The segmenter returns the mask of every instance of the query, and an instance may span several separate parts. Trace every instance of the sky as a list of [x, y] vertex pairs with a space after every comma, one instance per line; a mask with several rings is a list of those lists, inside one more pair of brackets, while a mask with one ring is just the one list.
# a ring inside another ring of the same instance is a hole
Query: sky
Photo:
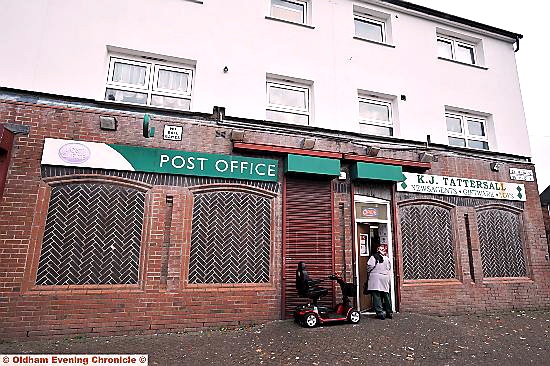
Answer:
[[492, 26], [523, 35], [523, 39], [520, 40], [520, 48], [516, 55], [516, 59], [524, 108], [530, 139], [531, 150], [540, 193], [550, 185], [550, 121], [546, 120], [545, 109], [545, 104], [550, 102], [544, 99], [550, 84], [550, 69], [546, 55], [548, 51], [544, 49], [550, 34], [546, 25], [548, 21], [546, 13], [536, 6], [528, 6], [521, 3], [499, 0], [407, 0], [407, 1]]

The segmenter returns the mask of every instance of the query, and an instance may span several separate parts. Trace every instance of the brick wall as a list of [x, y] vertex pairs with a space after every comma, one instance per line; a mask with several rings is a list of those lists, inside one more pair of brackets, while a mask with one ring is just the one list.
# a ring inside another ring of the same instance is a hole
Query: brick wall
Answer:
[[[34, 282], [51, 188], [58, 178], [42, 179], [40, 161], [44, 141], [46, 137], [232, 155], [230, 130], [203, 116], [194, 117], [153, 115], [152, 124], [160, 134], [164, 124], [183, 125], [183, 141], [165, 141], [159, 136], [147, 139], [142, 136], [142, 114], [110, 109], [88, 108], [71, 105], [46, 105], [2, 100], [0, 104], [0, 123], [15, 123], [30, 126], [30, 134], [16, 136], [3, 197], [0, 202], [0, 337], [27, 337], [78, 334], [108, 334], [179, 331], [198, 328], [214, 328], [262, 322], [281, 318], [282, 238], [282, 193], [278, 190], [273, 199], [270, 282], [263, 284], [187, 284], [191, 219], [190, 203], [193, 199], [188, 187], [165, 185], [147, 186], [139, 281], [138, 285], [35, 286]], [[528, 199], [522, 214], [529, 278], [504, 280], [483, 279], [479, 250], [479, 238], [475, 228], [475, 210], [470, 207], [457, 207], [454, 214], [456, 227], [457, 279], [450, 281], [403, 281], [402, 262], [398, 255], [398, 286], [401, 311], [443, 314], [505, 309], [533, 309], [550, 306], [550, 266], [546, 259], [547, 247], [536, 182], [524, 182]], [[335, 271], [345, 270], [349, 282], [353, 281], [353, 242], [352, 182], [349, 177], [346, 181], [333, 180], [333, 234]], [[531, 164], [507, 164], [498, 172], [491, 172], [488, 160], [441, 154], [428, 173], [508, 182], [508, 167], [535, 169]], [[304, 134], [284, 132], [275, 133], [254, 129], [246, 130], [246, 142], [299, 148]], [[363, 153], [364, 148], [349, 142], [318, 138], [314, 149], [345, 153]], [[473, 282], [468, 258], [464, 220], [465, 213], [472, 221], [471, 239], [473, 250]], [[381, 150], [379, 157], [416, 160], [418, 155], [413, 151]], [[99, 116], [114, 116], [118, 122], [118, 131], [104, 131], [99, 128]], [[100, 179], [121, 181], [135, 185], [131, 174], [120, 178], [106, 173]], [[167, 221], [167, 196], [173, 197], [172, 218]], [[396, 242], [395, 253], [401, 253], [399, 227], [394, 227]], [[164, 237], [170, 231], [170, 245], [166, 253]], [[343, 170], [349, 169], [348, 163], [342, 162]], [[258, 158], [264, 155], [247, 153]]]
[[[184, 126], [183, 142], [165, 141], [161, 138], [145, 139], [142, 135], [141, 116], [131, 113], [0, 101], [0, 123], [15, 123], [30, 126], [30, 133], [16, 138], [3, 198], [0, 202], [0, 337], [29, 337], [91, 333], [99, 335], [140, 332], [145, 333], [176, 331], [200, 328], [215, 328], [263, 322], [280, 318], [281, 197], [279, 192], [273, 199], [273, 219], [270, 282], [255, 284], [187, 284], [192, 198], [188, 188], [168, 186], [147, 186], [139, 285], [90, 285], [36, 286], [34, 283], [51, 187], [62, 178], [48, 179], [47, 184], [41, 177], [40, 161], [44, 141], [46, 137], [206, 152], [231, 155], [232, 143], [218, 132], [229, 132], [212, 122], [168, 117], [153, 117], [153, 123], [160, 132], [165, 122]], [[99, 127], [99, 115], [116, 117], [119, 126], [117, 131], [102, 131]], [[168, 270], [163, 270], [165, 223], [171, 221]], [[130, 184], [128, 179], [93, 175], [91, 179]], [[170, 221], [165, 219], [167, 195], [173, 197], [173, 216]]]
[[[515, 182], [525, 184], [527, 199], [522, 213], [523, 223], [523, 236], [524, 252], [527, 259], [528, 272], [526, 278], [484, 278], [480, 252], [479, 236], [477, 230], [475, 207], [456, 207], [454, 214], [456, 218], [455, 226], [455, 249], [457, 257], [457, 279], [436, 281], [424, 280], [410, 281], [402, 280], [400, 284], [402, 290], [400, 310], [439, 314], [481, 312], [508, 309], [537, 309], [550, 307], [550, 264], [545, 256], [548, 252], [545, 236], [536, 182]], [[473, 158], [440, 156], [438, 162], [432, 165], [432, 169], [426, 173], [430, 174], [507, 182], [513, 182], [509, 176], [509, 167], [535, 170], [532, 164], [504, 164], [497, 173], [489, 169], [489, 161]], [[468, 214], [472, 249], [473, 273], [470, 269], [468, 254], [466, 228], [464, 215]], [[504, 204], [498, 201], [493, 204]], [[399, 237], [397, 245], [401, 245]]]

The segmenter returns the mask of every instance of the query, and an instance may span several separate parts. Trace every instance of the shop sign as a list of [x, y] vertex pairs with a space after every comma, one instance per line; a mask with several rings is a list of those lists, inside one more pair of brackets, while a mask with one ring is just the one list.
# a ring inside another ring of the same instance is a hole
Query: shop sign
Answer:
[[527, 181], [534, 181], [534, 177], [533, 172], [534, 171], [525, 169], [510, 168], [510, 177], [512, 180]]
[[362, 216], [365, 217], [377, 217], [378, 215], [378, 209], [376, 208], [363, 208], [362, 212]]
[[370, 219], [387, 220], [387, 205], [383, 204], [372, 203], [360, 202], [355, 202], [355, 211], [356, 219]]
[[46, 138], [41, 164], [46, 165], [64, 166], [158, 173], [226, 178], [262, 181], [278, 181], [278, 160], [192, 152], [142, 147]]
[[397, 191], [420, 193], [459, 196], [505, 200], [526, 201], [526, 197], [525, 188], [523, 184], [501, 182], [464, 178], [413, 173], [404, 173], [406, 180], [397, 184]]

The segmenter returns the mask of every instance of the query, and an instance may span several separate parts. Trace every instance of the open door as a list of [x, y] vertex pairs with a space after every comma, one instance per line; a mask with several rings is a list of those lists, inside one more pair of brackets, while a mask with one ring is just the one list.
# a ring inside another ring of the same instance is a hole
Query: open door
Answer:
[[357, 223], [357, 240], [359, 244], [359, 258], [358, 262], [359, 268], [359, 272], [360, 296], [361, 311], [369, 311], [372, 307], [371, 295], [364, 295], [362, 290], [365, 282], [367, 281], [367, 262], [371, 255], [380, 241], [379, 230], [379, 226], [376, 224], [362, 223]]
[[[367, 264], [369, 257], [373, 254], [376, 247], [380, 243], [388, 245], [388, 256], [393, 259], [393, 254], [391, 238], [391, 224], [390, 217], [389, 202], [369, 197], [355, 196], [356, 250], [356, 270], [358, 281], [358, 307], [361, 312], [371, 311], [372, 307], [372, 302], [371, 295], [364, 295], [363, 292], [364, 285], [367, 280]], [[391, 294], [393, 307], [395, 308], [395, 294], [394, 277], [392, 274], [391, 285], [392, 289]]]

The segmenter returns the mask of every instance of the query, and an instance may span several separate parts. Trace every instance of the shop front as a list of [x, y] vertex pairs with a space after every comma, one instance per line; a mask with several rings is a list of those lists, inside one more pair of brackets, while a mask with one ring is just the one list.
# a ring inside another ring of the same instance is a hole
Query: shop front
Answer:
[[[543, 264], [544, 251], [538, 242], [539, 238], [533, 238], [531, 234], [533, 209], [532, 188], [527, 188], [526, 181], [491, 179], [473, 179], [458, 175], [413, 174], [405, 173], [407, 179], [397, 185], [397, 209], [399, 232], [398, 241], [402, 254], [399, 259], [402, 265], [401, 296], [401, 306], [405, 309], [435, 313], [487, 311], [493, 309], [536, 306], [537, 297], [529, 295], [539, 288], [536, 262]], [[474, 160], [460, 159], [461, 167], [467, 171], [473, 168]], [[484, 173], [483, 178], [503, 177], [503, 174]], [[447, 302], [441, 299], [451, 299], [455, 305], [451, 308]]]
[[[503, 165], [499, 171], [490, 170], [486, 159], [451, 155], [441, 146], [438, 162], [420, 162], [416, 151], [387, 152], [384, 156], [368, 156], [357, 135], [344, 139], [319, 130], [315, 138], [305, 138], [303, 129], [289, 127], [277, 137], [253, 124], [246, 124], [203, 117], [192, 119], [157, 115], [147, 121], [158, 128], [178, 131], [178, 141], [171, 135], [153, 137], [148, 126], [146, 135], [137, 121], [144, 119], [143, 113], [20, 102], [18, 113], [33, 115], [34, 127], [16, 138], [4, 128], [0, 145], [0, 183], [5, 185], [0, 209], [10, 215], [0, 215], [0, 243], [5, 254], [3, 261], [12, 274], [1, 283], [3, 299], [1, 326], [10, 337], [174, 331], [258, 323], [290, 317], [295, 306], [309, 300], [298, 297], [294, 278], [299, 261], [306, 262], [311, 277], [325, 279], [335, 271], [358, 289], [354, 304], [364, 313], [371, 309], [370, 297], [362, 293], [367, 274], [366, 263], [377, 243], [387, 243], [393, 266], [391, 294], [395, 311], [447, 314], [515, 308], [540, 308], [548, 305], [548, 260], [536, 182], [513, 179], [507, 169], [532, 169], [532, 165], [520, 163]], [[322, 285], [329, 290], [319, 303], [330, 306], [339, 301], [340, 289], [328, 280]], [[118, 122], [109, 126], [102, 125], [105, 115]]]

